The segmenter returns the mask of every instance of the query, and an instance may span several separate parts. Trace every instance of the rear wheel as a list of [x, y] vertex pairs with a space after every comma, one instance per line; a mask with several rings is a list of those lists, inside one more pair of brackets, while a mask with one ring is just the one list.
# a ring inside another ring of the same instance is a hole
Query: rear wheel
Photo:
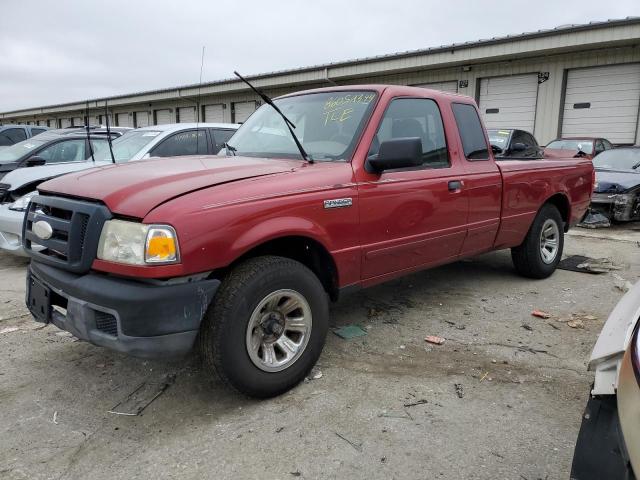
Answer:
[[236, 267], [222, 283], [201, 327], [200, 346], [206, 366], [214, 369], [221, 379], [239, 391], [250, 396], [262, 398], [278, 395], [290, 389], [303, 380], [316, 362], [322, 350], [328, 328], [328, 300], [322, 285], [314, 273], [300, 263], [283, 257], [267, 256], [250, 259]]
[[523, 243], [511, 250], [512, 258], [515, 268], [521, 275], [531, 278], [541, 279], [550, 276], [555, 270], [562, 256], [564, 241], [563, 221], [559, 211], [554, 205], [545, 204], [537, 214]]

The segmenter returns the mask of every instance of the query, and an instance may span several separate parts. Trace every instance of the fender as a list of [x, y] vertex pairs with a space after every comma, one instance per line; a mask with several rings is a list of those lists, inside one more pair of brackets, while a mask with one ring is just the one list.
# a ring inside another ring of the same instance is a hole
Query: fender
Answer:
[[588, 369], [596, 372], [594, 386], [592, 395], [612, 395], [616, 392], [621, 361], [630, 341], [634, 330], [640, 316], [640, 280], [624, 295], [609, 316], [594, 346], [589, 362]]

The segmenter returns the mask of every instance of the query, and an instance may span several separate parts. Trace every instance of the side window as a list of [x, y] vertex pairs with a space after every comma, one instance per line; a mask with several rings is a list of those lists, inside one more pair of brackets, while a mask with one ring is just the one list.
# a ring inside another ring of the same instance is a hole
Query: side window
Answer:
[[452, 108], [463, 146], [465, 157], [469, 160], [489, 160], [489, 152], [483, 128], [476, 110], [474, 106], [469, 104], [453, 103]]
[[188, 155], [204, 155], [208, 154], [206, 133], [205, 130], [189, 130], [191, 131], [180, 132], [172, 135], [163, 141], [150, 152], [150, 156], [157, 157], [181, 156]]
[[236, 130], [211, 129], [210, 131], [213, 135], [214, 140], [215, 144], [214, 153], [218, 153], [224, 143], [225, 143], [232, 137]]
[[599, 139], [598, 138], [595, 142], [595, 153], [596, 155], [604, 151], [605, 149], [605, 147], [603, 141]]
[[402, 98], [393, 100], [386, 110], [370, 147], [369, 156], [377, 154], [381, 143], [392, 139], [417, 137], [421, 139], [422, 147], [423, 168], [445, 168], [450, 166], [443, 125], [440, 111], [435, 101], [428, 99]]
[[530, 146], [533, 147], [538, 147], [538, 145], [537, 141], [534, 136], [530, 134], [525, 132], [526, 143]]
[[607, 140], [606, 139], [602, 139], [604, 146], [605, 150], [612, 149], [614, 148], [612, 144]]
[[59, 142], [49, 146], [37, 153], [37, 155], [45, 159], [46, 163], [58, 163], [80, 161], [85, 159], [85, 139], [74, 139]]
[[27, 136], [25, 130], [21, 128], [10, 128], [0, 132], [0, 146], [9, 146], [27, 139]]
[[[91, 146], [93, 150], [94, 157], [98, 158], [97, 157], [100, 152], [100, 158], [106, 158], [110, 159], [111, 158], [109, 153], [103, 154], [101, 152], [106, 149], [108, 149], [108, 143], [106, 138], [99, 137], [97, 138], [91, 138]], [[91, 160], [91, 151], [87, 151], [86, 159]]]
[[35, 136], [47, 130], [40, 128], [32, 128], [32, 136]]
[[530, 145], [529, 141], [528, 136], [525, 132], [520, 130], [516, 130], [513, 135], [511, 143], [511, 148], [516, 143], [521, 143], [526, 145], [526, 146]]

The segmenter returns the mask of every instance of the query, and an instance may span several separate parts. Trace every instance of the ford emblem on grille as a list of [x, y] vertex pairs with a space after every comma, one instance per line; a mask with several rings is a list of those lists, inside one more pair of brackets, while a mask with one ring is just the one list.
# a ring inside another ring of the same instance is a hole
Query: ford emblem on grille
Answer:
[[51, 225], [45, 221], [41, 220], [33, 223], [32, 230], [35, 235], [42, 240], [46, 240], [51, 238], [53, 234], [53, 229]]

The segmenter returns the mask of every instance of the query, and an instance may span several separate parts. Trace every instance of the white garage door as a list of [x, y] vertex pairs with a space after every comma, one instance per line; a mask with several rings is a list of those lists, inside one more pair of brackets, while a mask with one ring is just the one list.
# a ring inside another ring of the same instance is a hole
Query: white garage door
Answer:
[[[103, 114], [104, 115], [99, 115], [99, 121], [100, 125], [102, 125], [106, 126], [107, 117]], [[110, 113], [108, 117], [109, 121], [109, 127], [114, 126], [113, 117], [112, 113], [111, 115]]]
[[74, 126], [84, 126], [84, 123], [82, 118], [80, 117], [74, 117], [71, 119], [73, 127]]
[[122, 127], [132, 127], [132, 119], [129, 113], [118, 113], [116, 114], [117, 126]]
[[177, 109], [178, 111], [178, 123], [196, 123], [196, 107], [181, 107]]
[[65, 128], [70, 126], [72, 125], [71, 120], [70, 118], [64, 118], [60, 120], [61, 124], [61, 128]]
[[420, 84], [413, 86], [424, 88], [454, 93], [458, 93], [458, 82], [454, 80], [454, 81], [439, 82]]
[[256, 101], [251, 101], [249, 102], [236, 102], [233, 104], [234, 114], [234, 123], [240, 123], [246, 121], [249, 116], [256, 110]]
[[640, 64], [621, 65], [571, 70], [568, 72], [562, 125], [562, 136], [603, 136], [614, 143], [635, 143], [640, 97]]
[[224, 112], [223, 105], [204, 105], [204, 121], [211, 123], [224, 123]]
[[502, 77], [482, 78], [480, 85], [480, 98], [479, 105], [482, 117], [487, 128], [512, 128], [525, 130], [533, 133], [534, 129], [538, 86], [538, 74], [527, 74]]
[[162, 109], [160, 110], [156, 110], [155, 113], [155, 119], [156, 125], [160, 125], [172, 123], [171, 112], [169, 109]]
[[136, 128], [145, 127], [149, 125], [150, 123], [149, 116], [149, 112], [147, 111], [139, 111], [134, 113], [135, 117], [135, 126]]

